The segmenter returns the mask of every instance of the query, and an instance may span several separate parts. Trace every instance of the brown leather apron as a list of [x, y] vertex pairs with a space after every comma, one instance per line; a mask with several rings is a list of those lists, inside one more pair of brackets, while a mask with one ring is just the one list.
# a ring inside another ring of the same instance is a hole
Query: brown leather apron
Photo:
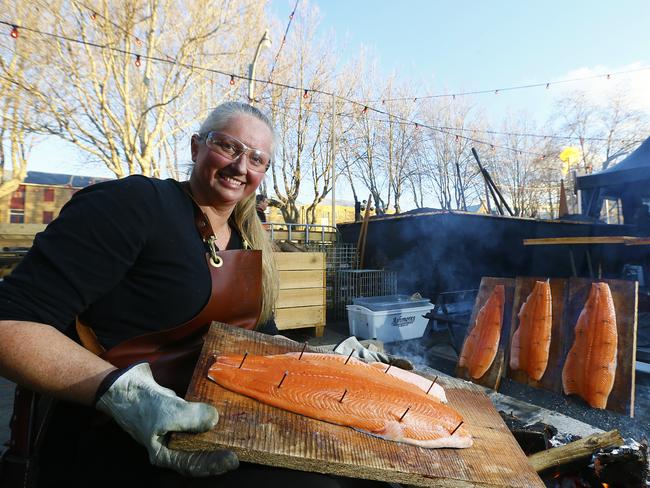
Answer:
[[[108, 350], [103, 349], [92, 329], [77, 320], [77, 331], [83, 345], [120, 369], [141, 360], [149, 362], [156, 380], [159, 384], [172, 389], [182, 397], [185, 393], [211, 322], [216, 321], [247, 329], [254, 329], [261, 313], [262, 261], [261, 251], [248, 249], [219, 251], [216, 247], [214, 234], [208, 219], [195, 201], [195, 224], [208, 249], [205, 256], [211, 277], [211, 294], [205, 306], [195, 317], [181, 325], [165, 330], [141, 335], [124, 341]], [[17, 386], [12, 422], [10, 447], [3, 457], [4, 471], [0, 477], [4, 486], [31, 486], [34, 482], [35, 463], [48, 420], [49, 414], [35, 415], [39, 407], [38, 395]]]

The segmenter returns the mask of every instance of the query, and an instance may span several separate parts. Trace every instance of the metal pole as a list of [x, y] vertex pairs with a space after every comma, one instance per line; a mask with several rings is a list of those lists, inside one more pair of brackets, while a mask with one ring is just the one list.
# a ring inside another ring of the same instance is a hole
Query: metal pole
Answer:
[[265, 30], [263, 35], [259, 42], [252, 62], [249, 66], [249, 88], [248, 93], [249, 103], [253, 103], [255, 101], [254, 96], [255, 75], [256, 65], [262, 46], [270, 46], [271, 41], [268, 35], [268, 30]]
[[332, 103], [331, 126], [331, 131], [330, 138], [331, 146], [330, 150], [331, 154], [331, 176], [332, 186], [331, 191], [332, 213], [332, 226], [336, 229], [336, 206], [335, 183], [336, 179], [335, 164], [335, 150], [336, 146], [335, 137], [335, 97], [332, 93]]

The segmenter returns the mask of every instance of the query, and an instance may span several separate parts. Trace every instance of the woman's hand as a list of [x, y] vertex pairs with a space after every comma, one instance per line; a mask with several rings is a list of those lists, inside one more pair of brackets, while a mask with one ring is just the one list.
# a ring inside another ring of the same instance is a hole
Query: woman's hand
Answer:
[[122, 372], [98, 399], [96, 408], [110, 416], [126, 431], [147, 449], [151, 464], [161, 467], [172, 469], [184, 475], [199, 477], [222, 474], [238, 467], [238, 459], [234, 452], [225, 450], [190, 452], [171, 450], [164, 445], [166, 435], [171, 432], [204, 432], [214, 427], [218, 421], [218, 412], [214, 407], [205, 403], [188, 402], [180, 398], [171, 390], [158, 385], [152, 375], [149, 363], [140, 363]]

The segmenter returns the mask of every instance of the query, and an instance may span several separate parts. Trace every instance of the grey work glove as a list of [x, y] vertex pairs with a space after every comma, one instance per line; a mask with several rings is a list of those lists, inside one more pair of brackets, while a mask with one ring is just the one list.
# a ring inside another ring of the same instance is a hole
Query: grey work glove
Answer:
[[353, 336], [351, 336], [340, 343], [334, 348], [334, 352], [343, 355], [349, 355], [351, 351], [354, 351], [352, 355], [366, 361], [371, 361], [380, 362], [398, 367], [405, 370], [413, 370], [413, 365], [409, 360], [402, 358], [386, 354], [379, 351], [374, 351], [365, 347]]
[[155, 466], [171, 469], [184, 475], [198, 477], [222, 474], [239, 466], [238, 457], [231, 451], [226, 450], [187, 452], [168, 449], [164, 444], [166, 435], [171, 432], [204, 432], [216, 426], [219, 417], [216, 408], [205, 403], [188, 402], [178, 397], [175, 392], [157, 384], [153, 377], [149, 364], [141, 363], [132, 367], [118, 377], [106, 391], [99, 398], [96, 404], [96, 408], [113, 418], [122, 428], [147, 449], [150, 461]]
[[339, 343], [334, 349], [335, 353], [348, 356], [352, 351], [352, 356], [367, 361], [382, 362], [388, 364], [390, 361], [388, 355], [379, 351], [373, 351], [365, 347], [358, 341], [356, 337], [352, 336]]

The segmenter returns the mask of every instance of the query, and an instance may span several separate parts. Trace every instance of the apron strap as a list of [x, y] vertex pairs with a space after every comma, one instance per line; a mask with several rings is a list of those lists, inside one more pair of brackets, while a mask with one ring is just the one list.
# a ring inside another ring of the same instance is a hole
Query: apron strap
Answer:
[[101, 344], [92, 328], [86, 325], [76, 316], [75, 325], [76, 331], [81, 343], [86, 349], [95, 354], [99, 356], [103, 354], [107, 350]]

